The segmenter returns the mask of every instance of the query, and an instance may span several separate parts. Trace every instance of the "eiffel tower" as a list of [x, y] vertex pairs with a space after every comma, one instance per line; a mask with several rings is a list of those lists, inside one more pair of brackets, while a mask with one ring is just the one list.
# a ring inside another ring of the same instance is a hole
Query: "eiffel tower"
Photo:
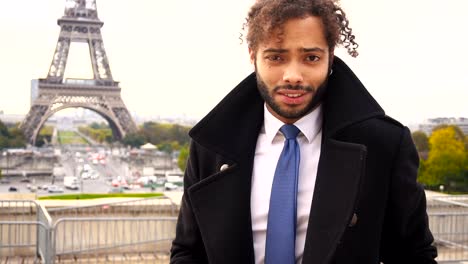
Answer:
[[[101, 33], [101, 29], [104, 23], [98, 19], [96, 0], [66, 0], [66, 5], [63, 17], [58, 19], [58, 24], [61, 29], [54, 55], [46, 79], [33, 80], [31, 91], [31, 108], [20, 126], [30, 144], [34, 145], [39, 132], [44, 123], [54, 114], [62, 109], [80, 107], [94, 111], [104, 118], [109, 124], [115, 139], [120, 140], [128, 133], [136, 131], [136, 126], [121, 97], [121, 89], [118, 82], [113, 79], [104, 47]], [[94, 79], [64, 79], [64, 74], [71, 42], [83, 42], [88, 44]]]

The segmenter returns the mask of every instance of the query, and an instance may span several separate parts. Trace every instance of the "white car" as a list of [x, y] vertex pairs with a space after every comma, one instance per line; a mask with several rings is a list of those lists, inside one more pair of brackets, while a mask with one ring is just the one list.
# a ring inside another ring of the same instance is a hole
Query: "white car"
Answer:
[[92, 179], [96, 179], [99, 178], [99, 173], [95, 171], [94, 171], [90, 174], [90, 178]]
[[169, 182], [166, 182], [164, 185], [166, 191], [170, 191], [175, 190], [179, 187], [173, 183]]
[[51, 193], [63, 193], [63, 189], [55, 185], [51, 185], [49, 186], [48, 187], [48, 192]]
[[91, 178], [91, 176], [89, 172], [85, 171], [83, 173], [82, 171], [81, 178], [83, 179], [87, 179]]

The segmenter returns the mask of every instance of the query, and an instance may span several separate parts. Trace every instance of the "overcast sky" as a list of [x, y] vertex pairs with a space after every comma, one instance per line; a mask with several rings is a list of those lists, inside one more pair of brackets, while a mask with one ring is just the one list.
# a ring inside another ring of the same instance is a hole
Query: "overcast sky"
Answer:
[[[114, 80], [120, 81], [123, 98], [130, 112], [145, 116], [185, 116], [201, 118], [253, 69], [249, 62], [247, 48], [239, 39], [243, 21], [253, 0], [97, 0], [99, 18], [105, 23], [102, 32], [105, 46]], [[360, 55], [356, 60], [347, 55], [343, 48], [336, 53], [347, 62], [388, 114], [406, 124], [416, 123], [426, 118], [446, 116], [455, 117], [468, 117], [468, 21], [465, 13], [468, 8], [468, 0], [341, 0], [342, 5], [347, 13], [358, 43]], [[57, 25], [57, 19], [63, 15], [65, 0], [23, 0], [19, 1], [2, 1], [2, 13], [0, 17], [0, 75], [0, 109], [7, 114], [26, 114], [30, 105], [30, 80], [46, 77], [52, 58], [60, 29]], [[87, 45], [74, 43], [71, 47], [65, 76], [73, 78], [92, 78]]]

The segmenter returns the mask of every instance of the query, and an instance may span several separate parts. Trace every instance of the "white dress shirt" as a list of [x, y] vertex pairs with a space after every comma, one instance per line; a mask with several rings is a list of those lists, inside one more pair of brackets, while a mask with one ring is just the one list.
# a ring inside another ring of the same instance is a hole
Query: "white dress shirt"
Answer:
[[[251, 213], [255, 260], [257, 264], [264, 263], [267, 225], [270, 196], [276, 165], [283, 148], [285, 139], [279, 129], [285, 124], [270, 114], [265, 105], [264, 116], [264, 124], [258, 137], [256, 148], [252, 178], [251, 199]], [[305, 240], [316, 179], [318, 163], [321, 149], [322, 127], [322, 107], [318, 106], [315, 110], [303, 117], [293, 124], [301, 131], [297, 138], [298, 143], [300, 147], [300, 159], [297, 204], [296, 250], [296, 263], [302, 263]]]

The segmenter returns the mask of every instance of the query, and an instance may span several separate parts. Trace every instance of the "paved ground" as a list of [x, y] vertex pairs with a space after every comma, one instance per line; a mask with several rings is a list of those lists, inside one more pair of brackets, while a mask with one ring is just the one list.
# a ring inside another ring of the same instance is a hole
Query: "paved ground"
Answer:
[[[169, 255], [166, 254], [162, 255], [144, 254], [139, 255], [116, 255], [102, 256], [98, 258], [66, 259], [57, 259], [54, 264], [58, 264], [62, 263], [64, 264], [81, 263], [97, 263], [101, 264], [108, 263], [127, 264], [125, 263], [134, 264], [169, 264]], [[0, 256], [0, 264], [42, 264], [41, 260], [30, 257], [17, 257], [1, 258]]]

